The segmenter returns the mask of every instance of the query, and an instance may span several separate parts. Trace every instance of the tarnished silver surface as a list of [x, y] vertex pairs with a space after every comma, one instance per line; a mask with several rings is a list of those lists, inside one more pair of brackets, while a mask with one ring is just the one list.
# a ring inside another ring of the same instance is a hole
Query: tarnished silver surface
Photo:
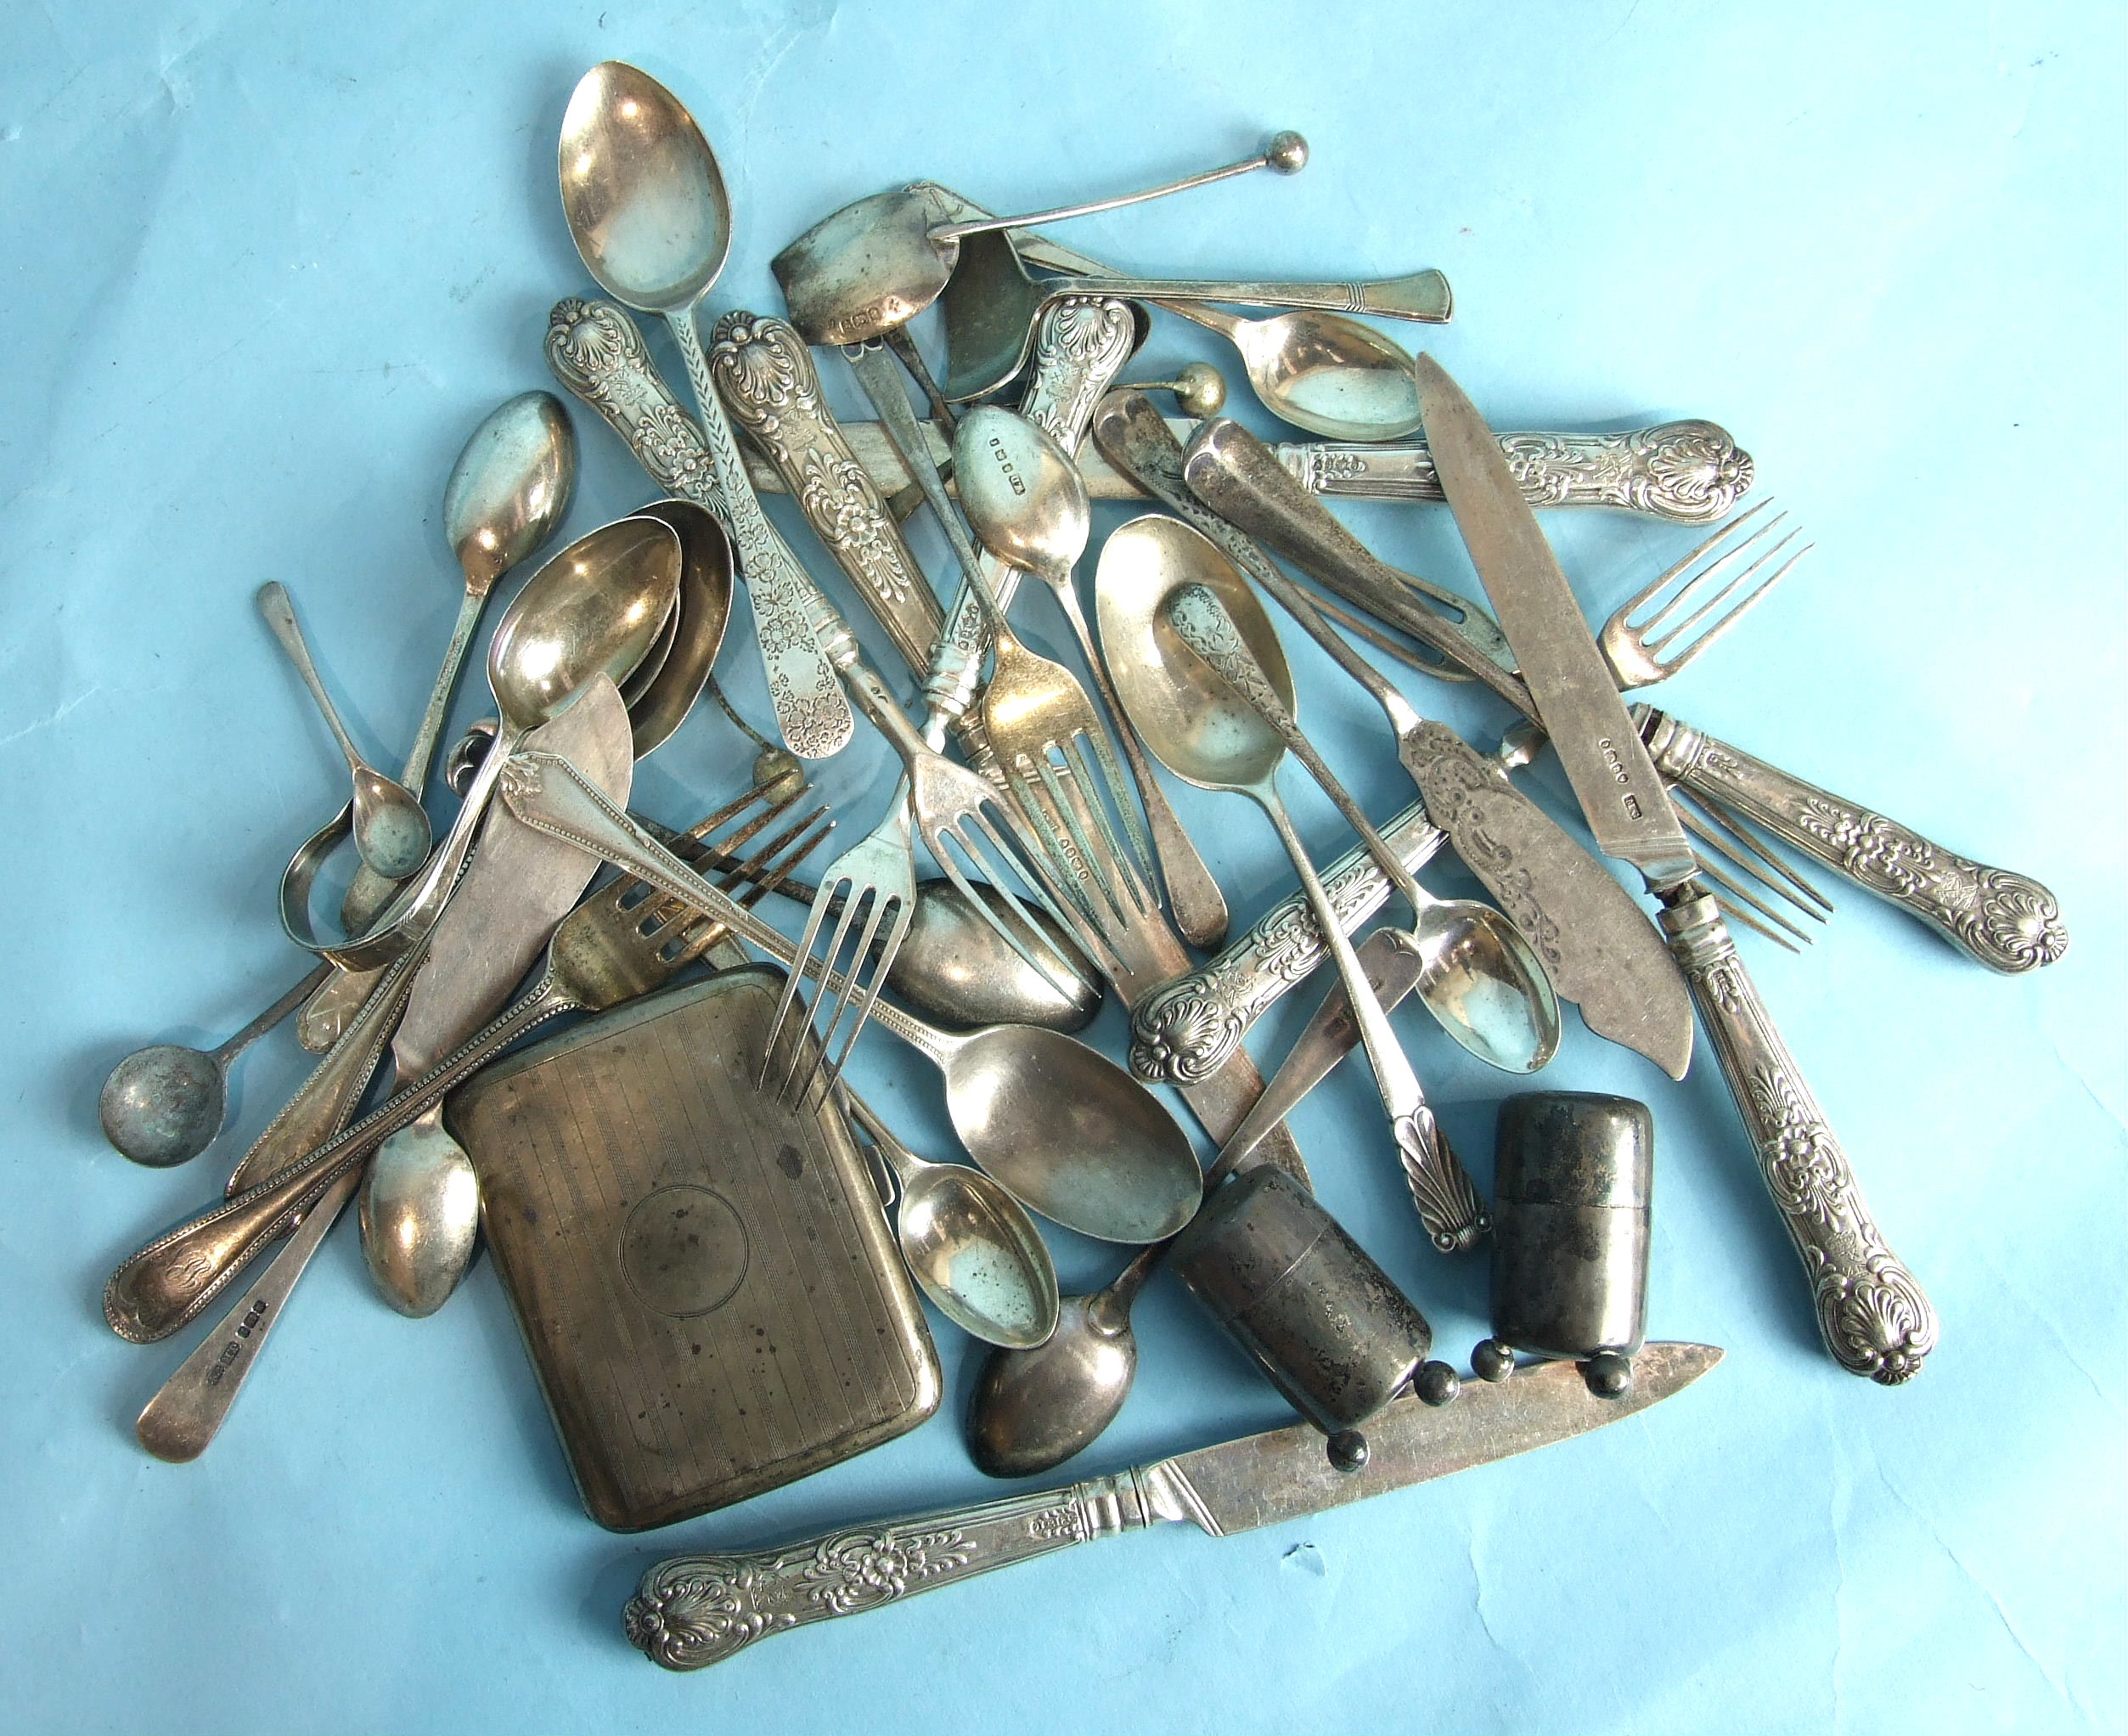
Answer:
[[1083, 482], [1062, 444], [1034, 422], [994, 406], [977, 406], [964, 415], [955, 439], [955, 473], [962, 506], [989, 551], [1046, 583], [1070, 623], [1120, 741], [1151, 836], [1140, 830], [1127, 791], [1110, 785], [1110, 797], [1143, 852], [1157, 860], [1171, 913], [1185, 940], [1203, 951], [1224, 944], [1229, 921], [1224, 897], [1160, 787], [1131, 721], [1118, 699], [1074, 585], [1073, 572], [1090, 536], [1090, 511]]
[[1561, 755], [1591, 830], [1607, 853], [1633, 863], [1664, 905], [1662, 921], [1742, 1119], [1770, 1191], [1805, 1267], [1824, 1343], [1843, 1367], [1890, 1385], [1911, 1378], [1936, 1341], [1936, 1318], [1924, 1294], [1875, 1226], [1844, 1151], [1830, 1130], [1736, 953], [1720, 911], [1698, 883], [1697, 862], [1653, 764], [1551, 552], [1475, 407], [1431, 358], [1421, 358], [1418, 375], [1427, 433], [1461, 531], [1529, 680], [1536, 711]]
[[1285, 504], [1296, 520], [1326, 511], [1293, 494], [1269, 451], [1236, 423], [1208, 423], [1194, 436], [1186, 459], [1144, 403], [1112, 398], [1098, 420], [1102, 437], [1146, 483], [1250, 573], [1381, 706], [1396, 738], [1399, 757], [1428, 803], [1428, 811], [1538, 954], [1558, 995], [1579, 1003], [1590, 1029], [1647, 1055], [1674, 1077], [1681, 1077], [1689, 1059], [1693, 1023], [1682, 978], [1645, 914], [1610, 873], [1512, 785], [1503, 770], [1444, 726], [1427, 720], [1323, 620], [1312, 599], [1217, 511], [1227, 505]]
[[1969, 956], [1995, 970], [2013, 974], [2058, 961], [2068, 950], [2069, 937], [2053, 893], [2031, 877], [1963, 858], [1879, 814], [1799, 780], [1659, 710], [1637, 705], [1630, 712], [1660, 771], [1695, 792], [1711, 797], [1740, 811], [1790, 845], [1927, 922]]
[[[533, 988], [458, 1049], [345, 1131], [296, 1158], [215, 1209], [175, 1228], [121, 1265], [104, 1288], [106, 1322], [121, 1337], [146, 1343], [168, 1335], [197, 1316], [240, 1270], [380, 1144], [536, 1026], [564, 1012], [600, 1009], [657, 985], [721, 935], [714, 923], [679, 925], [677, 918], [617, 902], [630, 888], [616, 886], [572, 914], [549, 942], [548, 969]], [[799, 855], [813, 843], [807, 820], [795, 823], [763, 855], [777, 860], [785, 848]], [[601, 676], [579, 703], [620, 702], [610, 678]], [[426, 955], [426, 938], [388, 976], [380, 995]], [[757, 791], [724, 813], [759, 802]], [[780, 809], [797, 798], [794, 791], [776, 804]]]
[[99, 1119], [108, 1141], [126, 1158], [149, 1167], [171, 1167], [197, 1157], [218, 1136], [226, 1115], [228, 1069], [236, 1057], [303, 1003], [333, 972], [330, 965], [321, 964], [253, 1021], [214, 1050], [206, 1051], [180, 1045], [154, 1045], [121, 1058], [106, 1078], [99, 1097]]
[[[1284, 994], [1312, 974], [1324, 960], [1320, 926], [1308, 903], [1298, 890], [1276, 905], [1213, 960], [1150, 989], [1133, 1007], [1131, 1068], [1140, 1078], [1186, 1088], [1245, 1052], [1241, 1045], [1250, 1027]], [[1387, 902], [1392, 888], [1364, 848], [1356, 846], [1323, 870], [1322, 881], [1347, 933], [1355, 930]], [[1376, 828], [1414, 872], [1447, 844], [1446, 837], [1429, 822], [1423, 806], [1416, 803]]]
[[[1365, 979], [1276, 786], [1276, 774], [1287, 750], [1285, 741], [1175, 632], [1170, 612], [1176, 593], [1190, 583], [1204, 583], [1244, 623], [1240, 636], [1281, 708], [1291, 715], [1293, 692], [1282, 648], [1240, 575], [1197, 533], [1176, 520], [1148, 516], [1131, 521], [1112, 534], [1104, 547], [1097, 577], [1097, 606], [1112, 675], [1148, 747], [1171, 772], [1201, 787], [1246, 795], [1262, 809], [1287, 852], [1352, 1001], [1393, 1137], [1431, 1239], [1444, 1253], [1467, 1249], [1486, 1226], [1483, 1204], [1442, 1134], [1415, 1072]], [[1176, 548], [1186, 538], [1195, 549]]]
[[[1067, 1034], [1032, 1026], [998, 1026], [950, 1035], [881, 1001], [873, 1007], [872, 1021], [937, 1064], [945, 1077], [948, 1112], [970, 1156], [1033, 1210], [1097, 1239], [1137, 1243], [1159, 1240], [1182, 1226], [1196, 1209], [1201, 1176], [1188, 1143], [1161, 1104], [1123, 1068]], [[644, 881], [717, 919], [787, 967], [799, 957], [791, 940], [696, 876], [574, 773], [566, 761], [533, 753], [515, 761], [504, 797], [520, 818], [595, 849]], [[840, 994], [847, 988], [809, 958], [805, 969]]]
[[[497, 1011], [533, 964], [600, 865], [600, 858], [521, 825], [504, 807], [490, 811], [474, 854], [435, 929], [391, 1044], [397, 1079], [410, 1083], [472, 1036]], [[440, 1101], [380, 1144], [367, 1167], [358, 1204], [361, 1239], [373, 1283], [384, 1301], [404, 1316], [425, 1318], [448, 1301], [471, 1261], [479, 1231], [479, 1186], [470, 1161], [443, 1124]], [[603, 687], [564, 713], [543, 731], [543, 743], [568, 758], [614, 800], [626, 803], [633, 781], [633, 755], [626, 707], [605, 703]]]
[[[716, 156], [691, 116], [668, 89], [636, 68], [612, 60], [594, 67], [578, 82], [564, 117], [559, 150], [560, 189], [571, 232], [584, 264], [606, 292], [633, 308], [663, 315], [683, 354], [710, 457], [715, 498], [707, 502], [729, 528], [752, 602], [772, 705], [787, 746], [802, 759], [830, 757], [848, 743], [855, 722], [833, 670], [810, 629], [817, 592], [797, 558], [761, 510], [704, 358], [693, 309], [723, 270], [731, 240], [728, 194]], [[594, 331], [571, 330], [571, 354], [586, 375], [594, 370], [587, 353], [611, 334], [594, 323]]]
[[369, 765], [353, 743], [318, 674], [285, 589], [276, 580], [262, 587], [256, 596], [262, 615], [303, 680], [347, 763], [352, 782], [352, 837], [364, 862], [386, 880], [397, 880], [414, 872], [427, 855], [432, 841], [428, 819], [417, 794]]
[[993, 234], [972, 238], [963, 247], [964, 262], [981, 265], [994, 289], [978, 302], [945, 302], [943, 305], [948, 359], [943, 388], [949, 400], [962, 403], [1004, 386], [1025, 364], [1033, 328], [1048, 300], [1059, 295], [1087, 294], [1157, 301], [1224, 302], [1275, 307], [1312, 308], [1443, 324], [1452, 315], [1452, 297], [1447, 281], [1438, 270], [1373, 282], [1272, 282], [1099, 276], [1035, 277], [1027, 272], [1006, 236]]
[[1057, 1326], [1059, 1301], [1056, 1271], [1046, 1246], [1024, 1209], [1004, 1187], [978, 1169], [922, 1158], [909, 1148], [867, 1104], [844, 1086], [842, 1092], [852, 1114], [891, 1170], [896, 1183], [895, 1225], [901, 1256], [920, 1288], [949, 1320], [977, 1339], [1007, 1348], [1029, 1349], [1047, 1340]]
[[1216, 1537], [1309, 1516], [1567, 1440], [1641, 1412], [1687, 1387], [1722, 1359], [1715, 1346], [1651, 1342], [1635, 1360], [1633, 1393], [1616, 1401], [1593, 1398], [1571, 1364], [1537, 1367], [1500, 1385], [1469, 1385], [1455, 1405], [1433, 1409], [1413, 1397], [1397, 1401], [1370, 1424], [1368, 1463], [1348, 1474], [1330, 1468], [1315, 1429], [1303, 1423], [1221, 1444], [1068, 1487], [855, 1528], [756, 1553], [680, 1556], [659, 1563], [646, 1572], [623, 1613], [628, 1639], [664, 1668], [688, 1671], [719, 1662], [758, 1638], [812, 1622], [864, 1610], [1091, 1539], [1163, 1522], [1189, 1522]]
[[554, 556], [524, 585], [496, 628], [487, 655], [487, 676], [504, 720], [498, 741], [469, 787], [451, 830], [419, 875], [405, 883], [371, 929], [346, 941], [320, 941], [311, 927], [307, 879], [284, 876], [280, 908], [283, 928], [295, 942], [350, 969], [371, 969], [403, 955], [431, 930], [468, 857], [504, 761], [526, 734], [560, 713], [597, 676], [617, 679], [633, 668], [656, 639], [678, 597], [681, 545], [671, 526], [654, 518], [627, 518], [592, 531]]

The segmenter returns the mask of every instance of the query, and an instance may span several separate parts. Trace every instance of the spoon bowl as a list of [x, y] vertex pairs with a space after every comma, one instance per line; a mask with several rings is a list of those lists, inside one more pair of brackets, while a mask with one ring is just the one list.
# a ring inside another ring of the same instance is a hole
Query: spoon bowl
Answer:
[[945, 290], [962, 251], [959, 240], [933, 240], [928, 232], [947, 215], [943, 204], [928, 187], [917, 185], [875, 194], [842, 208], [799, 237], [772, 260], [770, 268], [783, 291], [791, 321], [811, 344], [838, 345], [870, 341], [905, 324], [929, 307]]
[[122, 1059], [107, 1077], [99, 1096], [99, 1115], [104, 1135], [115, 1148], [132, 1161], [149, 1167], [170, 1167], [187, 1162], [205, 1150], [219, 1131], [226, 1113], [226, 1083], [222, 1065], [212, 1052], [177, 1045], [158, 1045], [139, 1050]]
[[729, 622], [734, 588], [734, 560], [730, 541], [712, 513], [693, 502], [669, 499], [643, 508], [634, 516], [658, 519], [673, 529], [680, 546], [680, 582], [668, 650], [656, 674], [633, 694], [626, 693], [636, 758], [641, 759], [671, 736], [704, 691]]
[[474, 1259], [480, 1226], [480, 1192], [477, 1175], [465, 1151], [444, 1126], [439, 1115], [429, 1113], [385, 1141], [371, 1157], [360, 1197], [359, 1218], [362, 1245], [379, 1293], [397, 1311], [412, 1319], [434, 1314], [452, 1294]]
[[585, 265], [605, 292], [639, 311], [667, 313], [689, 309], [707, 290], [723, 269], [730, 245], [729, 201], [720, 167], [688, 111], [665, 87], [631, 65], [611, 60], [593, 67], [577, 83], [564, 116], [558, 155], [560, 186], [566, 219]]
[[1055, 1330], [1044, 1343], [1030, 1350], [994, 1350], [984, 1361], [971, 1396], [966, 1434], [970, 1454], [979, 1470], [994, 1478], [1025, 1477], [1047, 1472], [1082, 1451], [1103, 1433], [1121, 1410], [1134, 1381], [1138, 1352], [1129, 1311], [1137, 1285], [1130, 1281], [1138, 1262], [1101, 1292], [1062, 1298]]
[[918, 1157], [854, 1094], [844, 1093], [849, 1107], [893, 1172], [899, 1197], [895, 1226], [905, 1264], [927, 1297], [954, 1324], [986, 1344], [1026, 1350], [1045, 1342], [1057, 1325], [1059, 1301], [1055, 1271], [1046, 1247], [1023, 1208], [991, 1177], [961, 1165], [933, 1162]]
[[1411, 356], [1394, 342], [1354, 320], [1333, 313], [1303, 309], [1264, 319], [1220, 318], [1217, 327], [1235, 343], [1255, 392], [1266, 407], [1288, 423], [1326, 438], [1349, 442], [1376, 442], [1397, 439], [1420, 427], [1417, 391]]
[[365, 863], [376, 873], [389, 880], [399, 880], [414, 872], [426, 858], [433, 839], [429, 821], [419, 802], [405, 786], [365, 764], [352, 769], [354, 836]]
[[[938, 878], [920, 881], [910, 927], [888, 971], [886, 985], [920, 1014], [953, 1032], [994, 1024], [1037, 1024], [1067, 1033], [1083, 1030], [1098, 1013], [1104, 998], [1103, 979], [1063, 929], [1047, 912], [1031, 906], [1025, 910], [1056, 955], [1048, 970], [1038, 970], [969, 908], [967, 896], [949, 881]], [[970, 882], [976, 895], [1002, 914], [1003, 897], [985, 882]], [[1070, 969], [1072, 992], [1066, 994], [1051, 976], [1061, 964]]]

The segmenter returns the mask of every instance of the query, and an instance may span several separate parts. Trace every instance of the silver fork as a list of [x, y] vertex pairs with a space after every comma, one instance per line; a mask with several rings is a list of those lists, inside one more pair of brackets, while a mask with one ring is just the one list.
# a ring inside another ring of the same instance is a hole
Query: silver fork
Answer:
[[[1680, 672], [1754, 606], [1816, 545], [1805, 544], [1769, 572], [1766, 566], [1800, 533], [1793, 529], [1732, 577], [1730, 571], [1784, 521], [1785, 511], [1727, 548], [1736, 531], [1774, 501], [1770, 498], [1721, 524], [1664, 572], [1624, 601], [1607, 620], [1597, 638], [1622, 692], [1655, 684]], [[1765, 848], [1740, 814], [1711, 798], [1674, 789], [1681, 820], [1700, 846], [1702, 869], [1722, 889], [1715, 897], [1725, 913], [1790, 951], [1810, 943], [1811, 936], [1759, 894], [1763, 893], [1820, 924], [1835, 907], [1812, 883]], [[1338, 600], [1316, 592], [1310, 600], [1356, 638], [1423, 673], [1438, 675], [1440, 666]], [[1528, 764], [1543, 739], [1531, 724], [1508, 731], [1499, 756], [1510, 770]]]
[[1664, 681], [1693, 660], [1759, 603], [1815, 544], [1806, 544], [1761, 578], [1766, 566], [1801, 533], [1794, 528], [1716, 589], [1717, 583], [1787, 519], [1784, 510], [1745, 538], [1723, 549], [1735, 533], [1775, 503], [1771, 497], [1717, 527], [1709, 537], [1612, 613], [1597, 638], [1623, 691]]

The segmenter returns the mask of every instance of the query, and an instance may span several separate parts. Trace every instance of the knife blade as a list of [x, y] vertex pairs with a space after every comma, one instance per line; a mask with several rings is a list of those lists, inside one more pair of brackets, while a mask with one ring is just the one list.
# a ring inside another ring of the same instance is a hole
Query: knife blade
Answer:
[[1912, 1378], [1939, 1339], [1934, 1306], [1877, 1228], [1846, 1156], [1737, 954], [1651, 759], [1544, 536], [1478, 411], [1436, 362], [1422, 355], [1416, 364], [1421, 414], [1452, 511], [1590, 826], [1606, 852], [1635, 864], [1663, 905], [1659, 918], [1748, 1136], [1765, 1184], [1801, 1260], [1824, 1346], [1847, 1371], [1891, 1386]]
[[1106, 1477], [909, 1519], [868, 1525], [767, 1552], [670, 1558], [646, 1572], [623, 1615], [628, 1638], [654, 1662], [678, 1671], [714, 1665], [763, 1635], [870, 1608], [1082, 1542], [1164, 1522], [1190, 1522], [1215, 1538], [1318, 1513], [1569, 1439], [1643, 1411], [1690, 1385], [1723, 1358], [1719, 1347], [1658, 1341], [1635, 1356], [1632, 1390], [1615, 1401], [1594, 1398], [1573, 1363], [1540, 1364], [1498, 1385], [1472, 1384], [1453, 1404], [1435, 1409], [1407, 1396], [1368, 1422], [1369, 1457], [1361, 1469], [1344, 1474], [1330, 1466], [1319, 1431], [1302, 1423], [1215, 1445]]
[[1633, 863], [1658, 893], [1682, 883], [1697, 871], [1694, 854], [1586, 621], [1489, 428], [1461, 390], [1430, 355], [1421, 354], [1416, 363], [1421, 420], [1449, 504], [1534, 703], [1596, 840], [1607, 854]]

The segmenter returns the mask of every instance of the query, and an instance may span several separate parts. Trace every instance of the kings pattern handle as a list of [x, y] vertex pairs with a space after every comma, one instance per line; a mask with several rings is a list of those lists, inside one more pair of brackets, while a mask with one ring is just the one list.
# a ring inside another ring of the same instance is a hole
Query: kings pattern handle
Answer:
[[1911, 1378], [1937, 1341], [1938, 1319], [1919, 1285], [1886, 1243], [1862, 1197], [1848, 1158], [1765, 1007], [1711, 898], [1692, 895], [1696, 882], [1687, 881], [1681, 901], [1664, 906], [1660, 919], [1751, 1140], [1764, 1177], [1811, 1283], [1817, 1322], [1826, 1347], [1845, 1370], [1891, 1386]]
[[[1694, 418], [1628, 431], [1585, 435], [1536, 431], [1505, 433], [1497, 437], [1523, 495], [1534, 506], [1597, 506], [1637, 511], [1683, 522], [1710, 523], [1725, 516], [1754, 484], [1754, 462], [1721, 426]], [[1436, 502], [1444, 499], [1429, 450], [1421, 443], [1325, 443], [1284, 444], [1274, 448], [1282, 465], [1311, 493], [1328, 496]]]
[[1144, 1528], [1163, 1516], [1156, 1468], [896, 1522], [846, 1530], [775, 1550], [672, 1558], [649, 1569], [623, 1613], [627, 1637], [653, 1661], [672, 1671], [690, 1671], [720, 1662], [758, 1638], [809, 1623], [858, 1613], [1096, 1537]]
[[2018, 974], [2057, 961], [2068, 950], [2069, 936], [2055, 898], [2043, 885], [2028, 876], [1961, 857], [1885, 817], [1787, 774], [1652, 707], [1635, 704], [1631, 713], [1658, 770], [1686, 788], [1733, 807], [1808, 856], [1928, 923], [1969, 956], [2001, 972]]
[[[1236, 1051], [1251, 1025], [1286, 991], [1311, 974], [1325, 958], [1320, 929], [1303, 897], [1298, 891], [1267, 912], [1253, 927], [1203, 967], [1168, 981], [1139, 1001], [1133, 1012], [1130, 1067], [1139, 1079], [1184, 1085], [1201, 1080]], [[1356, 848], [1332, 863], [1321, 875], [1325, 890], [1350, 933], [1386, 903], [1390, 894], [1389, 882], [1363, 848]], [[1415, 803], [1378, 828], [1385, 839], [1414, 873], [1444, 846], [1446, 837], [1427, 820], [1423, 804]]]

